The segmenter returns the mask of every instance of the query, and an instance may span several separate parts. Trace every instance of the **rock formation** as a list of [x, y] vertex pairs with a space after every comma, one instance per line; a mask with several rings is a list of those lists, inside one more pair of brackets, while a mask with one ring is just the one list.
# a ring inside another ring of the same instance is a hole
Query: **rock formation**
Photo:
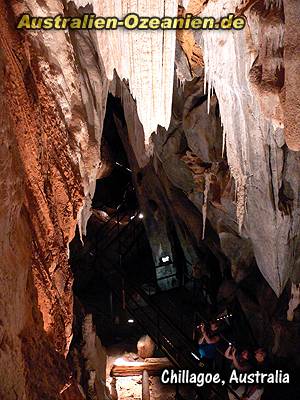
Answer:
[[[187, 260], [186, 268], [190, 274], [194, 265], [214, 282], [215, 295], [226, 302], [233, 292], [239, 300], [261, 342], [272, 346], [273, 353], [299, 364], [295, 351], [300, 342], [297, 330], [299, 294], [300, 233], [299, 80], [299, 23], [299, 8], [296, 0], [193, 0], [180, 2], [180, 13], [220, 16], [232, 12], [246, 15], [247, 25], [243, 31], [164, 32], [17, 31], [14, 24], [23, 12], [41, 16], [60, 14], [77, 15], [86, 12], [121, 15], [132, 9], [141, 14], [173, 16], [178, 12], [176, 0], [144, 1], [125, 1], [120, 9], [112, 1], [0, 0], [1, 23], [0, 30], [0, 116], [1, 122], [0, 167], [0, 261], [0, 399], [104, 399], [103, 372], [94, 355], [102, 352], [100, 342], [93, 331], [90, 317], [85, 317], [83, 338], [72, 347], [73, 358], [69, 351], [75, 328], [72, 286], [73, 278], [69, 264], [69, 246], [78, 224], [81, 236], [85, 235], [97, 179], [109, 173], [109, 160], [101, 141], [108, 91], [112, 93], [122, 106], [124, 115], [114, 111], [115, 123], [127, 154], [155, 263], [164, 255]], [[82, 381], [76, 378], [76, 351], [82, 345], [86, 365], [77, 365], [78, 370], [90, 374]]]

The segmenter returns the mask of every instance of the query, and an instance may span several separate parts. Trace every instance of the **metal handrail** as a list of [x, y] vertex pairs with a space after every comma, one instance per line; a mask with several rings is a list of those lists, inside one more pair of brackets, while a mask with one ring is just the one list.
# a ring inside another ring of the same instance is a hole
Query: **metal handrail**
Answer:
[[[197, 351], [197, 347], [181, 328], [172, 321], [167, 314], [154, 303], [150, 297], [144, 290], [136, 286], [133, 282], [127, 283], [129, 282], [125, 274], [120, 265], [113, 263], [114, 269], [121, 278], [122, 282], [126, 282], [130, 289], [133, 289], [144, 301], [155, 313], [157, 317], [157, 321], [153, 321], [151, 317], [145, 313], [143, 315], [147, 317], [147, 319], [151, 321], [154, 326], [157, 325], [158, 333], [158, 338], [152, 338], [167, 354], [175, 363], [179, 367], [182, 361], [185, 360], [185, 363], [193, 368], [199, 367], [194, 358], [188, 357], [186, 353], [182, 353], [182, 351], [176, 351], [176, 354], [170, 354], [170, 348], [169, 351], [166, 347], [170, 346], [173, 350], [177, 350], [175, 346], [172, 345], [172, 341], [167, 338], [162, 334], [161, 336], [159, 326], [162, 321], [174, 331], [180, 334], [184, 344], [190, 353]], [[135, 222], [138, 215], [138, 211], [134, 218], [128, 222], [128, 224], [120, 230], [119, 218], [117, 222], [118, 228], [118, 237], [129, 229], [130, 226]], [[227, 383], [225, 386], [237, 399], [241, 399], [231, 388]], [[130, 310], [130, 306], [127, 304], [128, 311], [138, 320], [139, 319], [134, 310]], [[135, 297], [130, 296], [132, 301], [138, 306], [138, 310], [141, 307], [134, 298]], [[115, 236], [106, 246], [104, 250], [117, 238]], [[160, 339], [164, 339], [164, 346], [160, 343]], [[220, 395], [217, 389], [213, 388], [214, 392]], [[118, 216], [118, 210], [113, 214]], [[103, 258], [104, 254], [102, 252], [101, 257]], [[116, 296], [120, 297], [118, 292]], [[142, 322], [139, 323], [144, 327]], [[111, 215], [110, 222], [113, 217]], [[114, 291], [115, 287], [111, 287]], [[178, 361], [178, 356], [181, 359]]]
[[[144, 311], [143, 316], [146, 316], [146, 319], [151, 321], [152, 325], [157, 326], [156, 335], [149, 331], [149, 325], [147, 330], [147, 323], [146, 325], [146, 329], [148, 333], [152, 338], [157, 345], [163, 350], [172, 361], [178, 367], [182, 366], [183, 359], [185, 365], [193, 369], [195, 368], [199, 368], [199, 364], [193, 359], [189, 357], [186, 352], [182, 352], [181, 348], [179, 348], [172, 344], [172, 339], [170, 340], [162, 333], [160, 327], [162, 323], [167, 321], [167, 325], [171, 325], [174, 326], [170, 320], [163, 315], [164, 313], [154, 305], [153, 307], [151, 304], [150, 309], [154, 309], [157, 319], [154, 319], [145, 312], [145, 308]], [[144, 330], [145, 328], [145, 323], [143, 323], [136, 313], [136, 309], [132, 309], [128, 303], [126, 307], [129, 312], [135, 319]], [[129, 299], [137, 305], [137, 309], [141, 309], [141, 306], [131, 294]], [[190, 341], [184, 343], [190, 351], [195, 351], [194, 346], [191, 346]], [[220, 398], [224, 398], [221, 395], [219, 390], [212, 385], [212, 389]], [[115, 286], [111, 288], [114, 290], [118, 298], [121, 299], [121, 295], [115, 290]], [[234, 393], [234, 394], [238, 400], [240, 400], [240, 397]], [[141, 292], [136, 288], [134, 287], [134, 291]], [[231, 391], [231, 388], [225, 385], [226, 388]], [[176, 332], [178, 329], [176, 326]], [[133, 287], [132, 283], [130, 286]]]
[[[154, 325], [158, 324], [158, 330], [162, 319], [173, 331], [179, 332], [181, 337], [184, 339], [183, 342], [186, 347], [184, 348], [188, 348], [189, 352], [193, 352], [197, 351], [197, 347], [194, 344], [178, 326], [174, 324], [172, 320], [166, 315], [164, 311], [157, 307], [155, 303], [153, 303], [149, 296], [142, 290], [131, 282], [130, 282], [128, 286], [141, 296], [141, 297], [150, 308], [155, 311], [155, 313], [158, 317], [158, 321], [153, 320], [153, 319], [144, 313], [143, 315], [150, 319]], [[171, 341], [163, 335], [162, 337], [166, 339], [163, 348], [160, 342], [159, 337], [152, 337], [159, 347], [163, 349], [172, 360], [179, 367], [180, 363], [175, 355], [171, 354], [166, 347], [166, 345], [176, 349], [176, 347], [172, 345], [172, 341]], [[180, 351], [176, 354], [180, 355], [181, 359], [185, 359], [186, 364], [193, 368], [199, 368], [199, 364], [193, 359], [189, 357], [187, 357], [187, 353], [183, 353]], [[128, 283], [129, 281], [126, 277], [124, 271], [122, 271], [118, 265], [114, 264], [114, 268], [116, 272], [120, 275], [123, 280]], [[139, 319], [134, 310], [133, 311], [127, 302], [126, 307], [127, 309], [135, 318], [138, 322]], [[240, 397], [232, 390], [230, 386], [226, 384], [225, 386], [236, 398], [236, 399], [240, 400]], [[131, 294], [130, 299], [137, 305], [139, 310], [142, 307], [138, 304], [134, 297], [133, 298]], [[117, 296], [120, 300], [121, 296], [119, 292], [115, 291], [115, 287], [111, 287], [115, 292]], [[144, 328], [143, 322], [139, 321], [140, 325]], [[213, 390], [218, 394], [218, 390], [214, 388]]]

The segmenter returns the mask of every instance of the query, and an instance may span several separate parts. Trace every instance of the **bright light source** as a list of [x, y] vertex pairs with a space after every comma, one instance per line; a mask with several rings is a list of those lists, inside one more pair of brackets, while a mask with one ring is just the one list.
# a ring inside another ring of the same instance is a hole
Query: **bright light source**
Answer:
[[130, 217], [130, 220], [133, 220], [135, 217], [135, 215], [134, 215]]
[[127, 360], [122, 357], [120, 357], [114, 361], [114, 365], [117, 366], [136, 366], [138, 367], [144, 365], [144, 363], [143, 362], [131, 361]]
[[222, 316], [218, 318], [217, 317], [217, 321], [222, 320], [227, 318], [232, 317], [232, 314], [227, 314], [229, 315]]
[[191, 354], [193, 357], [199, 361], [200, 361], [200, 358], [197, 356], [192, 352], [191, 353]]
[[139, 213], [138, 217], [139, 219], [143, 219], [144, 217], [145, 216], [141, 213]]
[[134, 320], [132, 319], [128, 319], [128, 323], [133, 324], [134, 322]]
[[170, 261], [170, 257], [168, 256], [164, 256], [166, 257], [162, 257], [162, 262], [164, 262], [165, 263]]

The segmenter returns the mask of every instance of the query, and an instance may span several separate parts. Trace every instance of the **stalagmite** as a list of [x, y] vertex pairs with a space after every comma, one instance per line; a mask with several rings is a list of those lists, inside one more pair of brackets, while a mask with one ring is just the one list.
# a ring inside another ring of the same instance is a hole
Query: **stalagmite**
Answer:
[[140, 338], [137, 344], [138, 354], [141, 358], [148, 358], [153, 356], [155, 348], [155, 344], [149, 335], [145, 335]]
[[[193, 312], [195, 294], [208, 319], [216, 307], [238, 301], [241, 311], [234, 316], [245, 346], [252, 342], [251, 330], [259, 343], [273, 349], [272, 359], [280, 369], [282, 360], [290, 360], [289, 370], [299, 366], [300, 240], [300, 89], [298, 53], [300, 55], [299, 0], [0, 0], [1, 23], [0, 28], [0, 198], [0, 399], [113, 400], [135, 398], [150, 400], [149, 385], [154, 399], [173, 398], [178, 388], [172, 385], [162, 386], [159, 377], [165, 368], [175, 368], [168, 359], [152, 358], [156, 346], [183, 370], [199, 361], [190, 338], [202, 316]], [[23, 13], [46, 20], [64, 15], [68, 20], [90, 13], [115, 20], [129, 13], [142, 16], [170, 17], [184, 14], [219, 18], [230, 13], [245, 14], [245, 30], [204, 31], [197, 29], [170, 31], [106, 30], [88, 29], [46, 29], [16, 28]], [[155, 345], [148, 336], [139, 340], [137, 353], [127, 353], [139, 331], [159, 339]], [[287, 398], [293, 398], [293, 388], [283, 388]], [[211, 398], [209, 384], [203, 392], [203, 397]], [[183, 389], [188, 399], [194, 397], [188, 388]], [[99, 208], [91, 217], [91, 207]], [[276, 396], [278, 387], [269, 388]], [[106, 386], [111, 382], [112, 396]]]

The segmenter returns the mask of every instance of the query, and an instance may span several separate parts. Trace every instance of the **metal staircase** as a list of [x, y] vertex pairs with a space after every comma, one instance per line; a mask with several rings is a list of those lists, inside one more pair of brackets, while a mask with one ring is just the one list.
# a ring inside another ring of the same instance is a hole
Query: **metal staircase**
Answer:
[[[179, 326], [173, 321], [176, 321], [175, 315], [168, 315], [153, 299], [150, 293], [148, 293], [139, 285], [135, 283], [133, 279], [128, 278], [128, 275], [124, 268], [124, 263], [127, 256], [130, 252], [134, 253], [137, 240], [144, 232], [142, 222], [139, 218], [139, 212], [129, 219], [126, 215], [122, 215], [117, 211], [106, 223], [97, 234], [95, 244], [96, 258], [96, 266], [99, 270], [104, 280], [119, 300], [135, 320], [174, 364], [177, 369], [187, 369], [196, 372], [203, 372], [207, 370], [207, 365], [199, 362], [197, 347], [190, 336]], [[227, 390], [231, 391], [237, 399], [240, 399], [229, 386], [214, 385], [213, 384], [200, 388], [195, 388], [197, 393], [198, 399], [208, 399], [212, 391], [215, 395], [215, 398], [227, 399]], [[177, 399], [182, 398], [178, 388]]]

